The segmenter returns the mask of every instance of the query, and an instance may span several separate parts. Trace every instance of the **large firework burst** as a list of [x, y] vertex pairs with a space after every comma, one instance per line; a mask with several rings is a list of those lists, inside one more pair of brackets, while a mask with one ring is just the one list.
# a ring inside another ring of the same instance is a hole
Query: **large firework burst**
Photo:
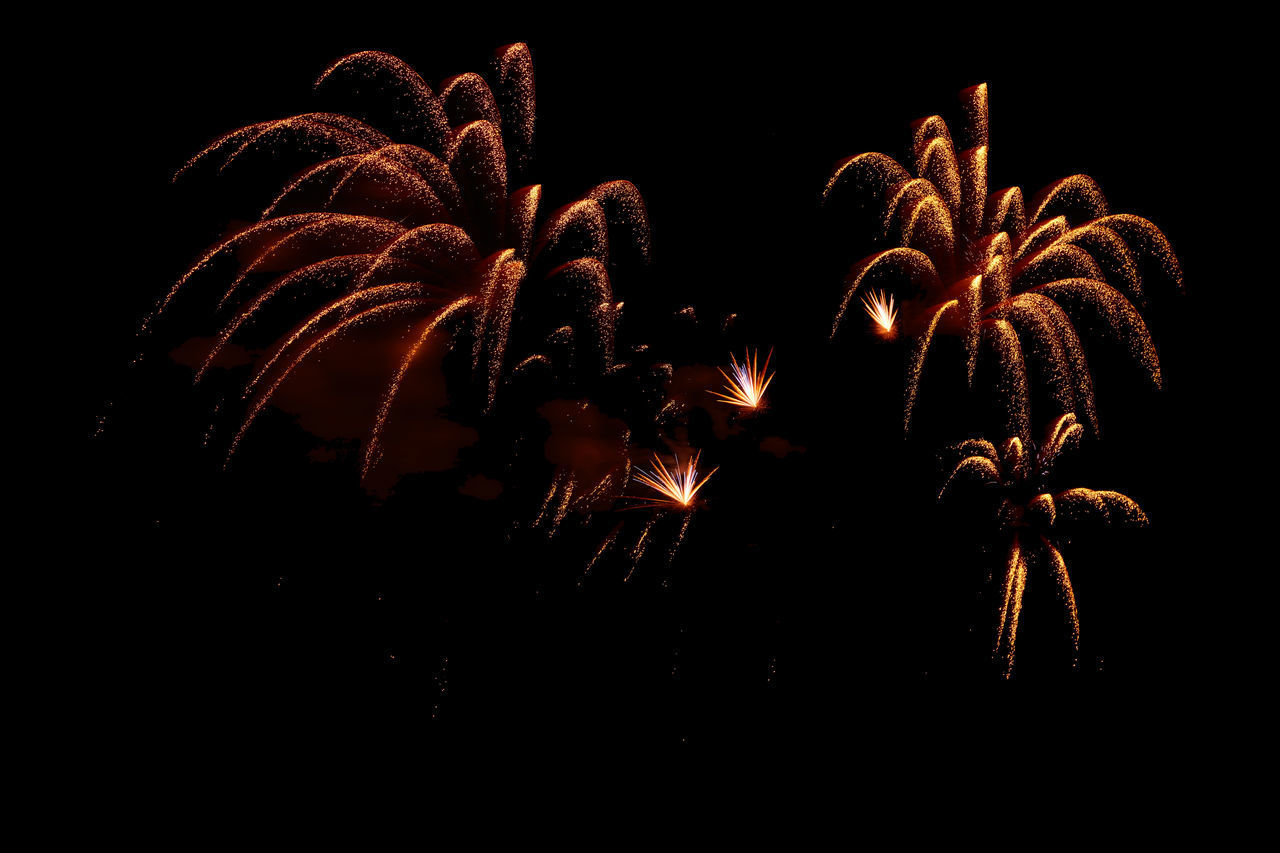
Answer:
[[405, 376], [435, 335], [470, 341], [472, 367], [487, 407], [492, 407], [504, 368], [516, 295], [533, 278], [569, 300], [574, 321], [566, 330], [583, 362], [604, 373], [614, 368], [614, 333], [621, 304], [614, 301], [609, 274], [610, 231], [625, 230], [638, 253], [647, 259], [650, 234], [644, 202], [634, 185], [620, 180], [597, 186], [572, 203], [540, 217], [541, 185], [509, 191], [509, 182], [528, 163], [534, 132], [534, 79], [528, 46], [514, 43], [496, 50], [488, 80], [472, 72], [444, 79], [436, 92], [404, 61], [382, 52], [360, 52], [335, 61], [316, 81], [317, 91], [339, 87], [380, 92], [394, 103], [397, 140], [361, 120], [338, 113], [309, 113], [243, 127], [212, 142], [178, 173], [213, 160], [221, 171], [253, 150], [291, 147], [323, 157], [288, 183], [251, 226], [217, 243], [187, 271], [164, 297], [147, 326], [193, 281], [227, 258], [238, 267], [218, 306], [232, 313], [196, 376], [199, 380], [223, 348], [273, 306], [305, 292], [326, 292], [326, 302], [280, 338], [255, 370], [244, 392], [249, 407], [228, 454], [296, 368], [323, 348], [355, 330], [394, 319], [410, 321], [409, 346], [389, 378], [363, 451], [362, 472], [365, 476], [381, 457], [380, 441]]
[[[1028, 440], [1031, 425], [1026, 362], [1037, 360], [1060, 412], [1074, 412], [1096, 432], [1097, 423], [1092, 382], [1073, 315], [1081, 309], [1092, 312], [1113, 335], [1122, 340], [1157, 388], [1162, 383], [1158, 358], [1146, 326], [1134, 303], [1143, 303], [1142, 257], [1152, 257], [1180, 289], [1182, 272], [1167, 238], [1153, 223], [1132, 214], [1111, 214], [1099, 185], [1087, 175], [1073, 175], [1048, 185], [1027, 202], [1018, 186], [988, 193], [988, 96], [986, 83], [961, 91], [965, 120], [959, 153], [946, 123], [936, 115], [915, 122], [911, 150], [914, 173], [880, 152], [859, 154], [838, 163], [824, 191], [824, 199], [848, 184], [877, 195], [881, 202], [882, 240], [895, 244], [854, 264], [831, 331], [834, 337], [853, 298], [864, 284], [887, 272], [905, 280], [901, 288], [904, 327], [914, 341], [905, 391], [904, 430], [909, 431], [921, 377], [934, 337], [941, 332], [963, 336], [970, 387], [982, 351], [993, 354], [1007, 400], [1008, 432]], [[878, 308], [868, 308], [883, 328]]]
[[1002, 675], [1008, 679], [1013, 669], [1018, 628], [1030, 563], [1037, 560], [1046, 564], [1053, 578], [1070, 627], [1074, 660], [1078, 666], [1080, 626], [1074, 590], [1058, 539], [1075, 523], [1146, 526], [1147, 518], [1137, 503], [1122, 493], [1079, 488], [1050, 492], [1045, 488], [1058, 458], [1077, 443], [1085, 429], [1071, 412], [1052, 422], [1039, 449], [1015, 436], [1007, 440], [999, 451], [987, 440], [968, 440], [952, 448], [959, 457], [938, 495], [942, 501], [960, 481], [977, 482], [995, 487], [999, 500], [995, 516], [1007, 543], [997, 628], [993, 644], [993, 657], [1000, 663]]

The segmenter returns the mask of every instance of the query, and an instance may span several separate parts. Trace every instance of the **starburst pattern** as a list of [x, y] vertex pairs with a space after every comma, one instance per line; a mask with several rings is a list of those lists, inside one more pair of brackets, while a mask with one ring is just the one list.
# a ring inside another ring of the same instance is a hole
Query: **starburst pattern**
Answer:
[[742, 363], [737, 362], [736, 357], [730, 354], [731, 365], [729, 373], [717, 368], [725, 380], [724, 393], [712, 392], [713, 396], [723, 402], [750, 410], [762, 409], [764, 395], [774, 375], [769, 372], [769, 364], [773, 354], [771, 349], [762, 368], [758, 361], [758, 350], [754, 353], [746, 352]]
[[885, 334], [891, 333], [898, 314], [894, 296], [883, 291], [867, 291], [862, 296], [864, 309], [868, 315], [876, 324], [881, 332]]
[[[636, 255], [648, 259], [649, 231], [644, 201], [636, 188], [624, 180], [599, 185], [572, 203], [541, 217], [541, 185], [508, 191], [511, 177], [522, 173], [529, 160], [534, 130], [533, 64], [526, 44], [512, 44], [496, 50], [488, 80], [474, 72], [449, 78], [435, 91], [401, 59], [374, 50], [343, 57], [323, 72], [315, 83], [321, 94], [337, 87], [379, 92], [394, 105], [391, 136], [349, 115], [312, 113], [251, 125], [224, 135], [194, 156], [178, 175], [212, 162], [222, 171], [257, 151], [273, 152], [289, 147], [325, 157], [296, 176], [271, 202], [256, 223], [213, 246], [173, 286], [143, 326], [147, 330], [179, 294], [231, 261], [237, 272], [219, 299], [219, 309], [233, 312], [197, 374], [198, 381], [235, 336], [268, 314], [264, 308], [319, 293], [324, 299], [319, 308], [279, 339], [246, 386], [247, 413], [230, 446], [229, 457], [276, 391], [303, 361], [358, 329], [396, 319], [409, 322], [409, 347], [385, 388], [362, 456], [362, 475], [381, 459], [381, 438], [407, 373], [436, 335], [470, 342], [471, 366], [486, 407], [492, 408], [504, 369], [517, 294], [530, 279], [545, 282], [540, 291], [557, 295], [561, 312], [569, 311], [577, 365], [605, 373], [614, 367], [614, 332], [621, 303], [614, 300], [609, 274], [611, 236], [624, 233]], [[533, 352], [520, 359], [522, 366], [545, 356]]]
[[700, 479], [697, 467], [700, 457], [700, 450], [682, 465], [677, 454], [673, 468], [668, 469], [656, 453], [653, 457], [653, 466], [651, 470], [637, 469], [635, 473], [635, 481], [653, 490], [657, 494], [643, 499], [642, 507], [684, 511], [692, 509], [695, 505], [695, 498], [698, 492], [718, 469], [713, 469]]
[[[1058, 411], [1075, 413], [1096, 432], [1097, 423], [1092, 382], [1074, 317], [1082, 312], [1098, 320], [1110, 335], [1122, 341], [1157, 389], [1161, 385], [1160, 361], [1138, 308], [1145, 298], [1140, 261], [1150, 258], [1177, 288], [1182, 288], [1182, 270], [1167, 238], [1153, 223], [1135, 215], [1111, 213], [1099, 185], [1085, 174], [1055, 181], [1026, 202], [1019, 187], [988, 192], [988, 96], [986, 83], [962, 91], [965, 148], [958, 152], [946, 123], [937, 115], [914, 123], [911, 152], [914, 174], [884, 153], [863, 153], [839, 162], [825, 188], [824, 199], [846, 186], [876, 196], [881, 204], [881, 239], [897, 245], [860, 260], [852, 269], [830, 334], [836, 336], [850, 302], [866, 283], [884, 274], [897, 276], [910, 300], [902, 303], [904, 322], [914, 340], [905, 390], [904, 429], [909, 432], [922, 375], [934, 338], [940, 332], [963, 337], [970, 387], [982, 353], [995, 358], [1003, 385], [1022, 392], [1027, 389], [1027, 360], [1036, 359]], [[1008, 395], [1007, 430], [1026, 439], [1031, 420], [1028, 395]]]
[[1108, 526], [1145, 526], [1149, 521], [1137, 502], [1118, 492], [1076, 488], [1051, 492], [1046, 488], [1056, 462], [1065, 451], [1077, 445], [1085, 428], [1070, 412], [1053, 421], [1039, 450], [1015, 436], [1007, 440], [999, 451], [987, 440], [969, 440], [952, 448], [958, 458], [937, 496], [940, 502], [963, 483], [988, 485], [999, 500], [994, 516], [1007, 544], [997, 623], [992, 652], [1005, 679], [1012, 675], [1019, 624], [1030, 564], [1043, 561], [1053, 579], [1069, 627], [1074, 661], [1078, 666], [1080, 625], [1075, 593], [1061, 549], [1060, 536], [1075, 523], [1093, 523]]

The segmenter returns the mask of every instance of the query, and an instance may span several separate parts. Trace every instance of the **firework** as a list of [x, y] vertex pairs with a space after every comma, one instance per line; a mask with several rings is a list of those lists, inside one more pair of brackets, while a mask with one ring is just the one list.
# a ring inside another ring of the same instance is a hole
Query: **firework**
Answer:
[[[1150, 221], [1130, 214], [1111, 214], [1098, 183], [1083, 174], [1064, 178], [1044, 188], [1028, 202], [1017, 186], [988, 193], [987, 85], [983, 83], [960, 93], [966, 119], [962, 141], [969, 146], [958, 152], [946, 123], [937, 115], [914, 123], [911, 151], [914, 174], [884, 153], [864, 153], [840, 161], [825, 188], [824, 199], [846, 185], [877, 196], [881, 205], [881, 240], [897, 245], [871, 255], [853, 266], [830, 333], [835, 336], [852, 299], [866, 283], [886, 274], [898, 277], [910, 301], [900, 302], [913, 344], [905, 390], [904, 430], [909, 431], [922, 375], [935, 335], [944, 333], [962, 336], [967, 357], [968, 380], [970, 387], [982, 352], [995, 358], [1004, 387], [1026, 390], [1028, 358], [1040, 359], [1052, 399], [1061, 412], [1072, 412], [1097, 431], [1092, 382], [1073, 316], [1081, 311], [1098, 319], [1111, 335], [1122, 341], [1157, 389], [1162, 384], [1158, 357], [1136, 304], [1145, 300], [1140, 260], [1150, 257], [1180, 290], [1183, 273], [1166, 236]], [[1029, 438], [1029, 395], [1009, 395], [1008, 432]], [[883, 292], [862, 300], [882, 331], [889, 329]]]
[[1039, 557], [1048, 565], [1070, 629], [1073, 659], [1078, 666], [1080, 627], [1075, 594], [1059, 541], [1064, 529], [1075, 523], [1096, 523], [1105, 526], [1146, 526], [1147, 518], [1135, 500], [1117, 492], [1076, 488], [1053, 492], [1045, 488], [1060, 454], [1077, 445], [1085, 428], [1070, 412], [1053, 421], [1039, 450], [1015, 436], [1007, 440], [999, 451], [987, 440], [969, 440], [953, 448], [958, 458], [938, 495], [940, 502], [961, 482], [991, 485], [1000, 499], [995, 515], [1007, 543], [998, 617], [992, 653], [1006, 679], [1012, 674], [1018, 628], [1030, 564]]
[[682, 466], [677, 453], [673, 468], [668, 469], [656, 453], [653, 457], [653, 466], [651, 470], [636, 469], [635, 481], [655, 491], [657, 495], [648, 497], [638, 506], [670, 510], [685, 511], [693, 509], [696, 494], [718, 469], [713, 469], [700, 479], [697, 467], [700, 457], [700, 450]]
[[[256, 151], [274, 151], [290, 146], [326, 157], [303, 171], [281, 190], [254, 224], [213, 246], [178, 280], [144, 324], [147, 330], [179, 294], [233, 259], [239, 269], [219, 299], [219, 309], [233, 312], [197, 373], [198, 381], [232, 340], [268, 313], [263, 308], [315, 293], [326, 301], [278, 340], [246, 386], [247, 414], [230, 445], [230, 457], [253, 421], [301, 363], [357, 330], [397, 319], [409, 329], [409, 348], [389, 378], [362, 454], [363, 476], [380, 460], [382, 435], [406, 375], [434, 337], [470, 341], [471, 367], [487, 408], [492, 408], [505, 365], [516, 295], [534, 278], [572, 302], [574, 342], [592, 356], [576, 360], [605, 373], [614, 367], [613, 340], [620, 303], [614, 300], [609, 275], [611, 233], [624, 231], [634, 251], [647, 260], [650, 231], [644, 201], [632, 183], [616, 181], [599, 185], [573, 203], [541, 216], [541, 185], [508, 191], [509, 182], [528, 162], [534, 127], [533, 61], [524, 43], [496, 50], [489, 78], [469, 73], [446, 79], [436, 92], [405, 62], [379, 51], [346, 55], [323, 72], [315, 84], [319, 92], [342, 87], [386, 94], [396, 106], [392, 136], [352, 117], [331, 113], [309, 113], [252, 125], [222, 136], [194, 156], [178, 175], [211, 162], [221, 171]], [[535, 352], [522, 356], [522, 366], [546, 357]]]
[[[544, 530], [548, 539], [552, 538], [570, 511], [589, 518], [596, 511], [610, 509], [619, 499], [629, 497], [622, 493], [628, 482], [638, 482], [655, 491], [656, 495], [635, 497], [638, 502], [627, 508], [645, 508], [658, 510], [646, 518], [632, 544], [624, 548], [624, 558], [628, 566], [622, 581], [629, 582], [653, 541], [661, 535], [665, 519], [674, 515], [680, 519], [665, 550], [664, 563], [670, 566], [686, 536], [697, 506], [696, 494], [718, 469], [714, 469], [700, 478], [697, 466], [700, 454], [696, 453], [683, 466], [676, 453], [675, 465], [668, 469], [655, 453], [652, 470], [634, 469], [629, 457], [597, 476], [584, 469], [591, 466], [563, 466], [558, 469], [531, 526]], [[626, 519], [617, 521], [597, 547], [584, 568], [580, 581], [590, 575], [599, 562], [625, 536]]]
[[891, 333], [897, 316], [894, 296], [883, 291], [870, 291], [862, 295], [863, 306], [868, 315], [877, 325], [880, 331], [886, 335]]
[[763, 407], [763, 397], [774, 376], [767, 371], [773, 354], [771, 350], [762, 369], [758, 362], [758, 351], [753, 354], [749, 352], [744, 353], [744, 361], [740, 364], [730, 353], [731, 365], [729, 373], [719, 369], [726, 382], [724, 393], [712, 392], [715, 397], [721, 401], [744, 409], [755, 410]]

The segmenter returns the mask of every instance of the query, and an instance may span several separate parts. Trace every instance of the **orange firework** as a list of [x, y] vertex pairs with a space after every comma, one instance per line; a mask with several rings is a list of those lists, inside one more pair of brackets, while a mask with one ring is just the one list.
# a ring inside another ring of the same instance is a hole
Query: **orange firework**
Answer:
[[994, 485], [1001, 495], [996, 515], [1002, 532], [1008, 536], [997, 629], [993, 645], [993, 657], [999, 661], [1003, 678], [1012, 675], [1017, 635], [1030, 559], [1040, 555], [1052, 574], [1069, 624], [1074, 660], [1078, 666], [1080, 628], [1074, 589], [1057, 539], [1074, 522], [1096, 522], [1105, 526], [1120, 525], [1146, 526], [1147, 518], [1137, 503], [1119, 492], [1077, 488], [1051, 493], [1044, 488], [1057, 458], [1066, 450], [1077, 444], [1084, 428], [1070, 412], [1052, 423], [1038, 452], [1016, 436], [1007, 440], [999, 452], [988, 440], [969, 440], [954, 448], [959, 457], [937, 498], [942, 501], [958, 482], [966, 481]]
[[654, 465], [652, 472], [637, 468], [635, 476], [636, 481], [654, 490], [658, 494], [644, 499], [645, 503], [638, 505], [642, 507], [686, 511], [691, 510], [695, 505], [694, 501], [696, 494], [718, 469], [713, 469], [699, 480], [697, 466], [700, 456], [700, 450], [682, 467], [677, 453], [674, 467], [669, 471], [656, 453], [653, 457]]
[[[1133, 303], [1144, 300], [1140, 258], [1152, 257], [1178, 289], [1183, 285], [1180, 265], [1165, 235], [1150, 221], [1130, 214], [1111, 214], [1099, 185], [1085, 174], [1054, 181], [1026, 203], [1018, 186], [988, 192], [988, 96], [986, 83], [962, 91], [965, 120], [961, 141], [968, 146], [958, 153], [947, 125], [938, 115], [914, 123], [911, 151], [914, 175], [893, 159], [881, 153], [862, 153], [839, 162], [824, 191], [824, 199], [844, 185], [871, 191], [881, 200], [881, 239], [895, 245], [855, 263], [831, 331], [834, 338], [852, 298], [867, 281], [887, 272], [903, 279], [912, 304], [901, 303], [914, 343], [905, 392], [904, 429], [909, 431], [921, 377], [933, 338], [940, 333], [960, 334], [964, 341], [970, 387], [981, 352], [994, 356], [1002, 386], [1008, 390], [1008, 432], [1028, 439], [1031, 426], [1026, 359], [1041, 358], [1050, 393], [1060, 412], [1074, 412], [1097, 431], [1093, 387], [1073, 313], [1083, 309], [1097, 317], [1108, 332], [1123, 341], [1157, 389], [1162, 381], [1157, 355], [1143, 320]], [[882, 328], [880, 300], [870, 310]]]
[[771, 350], [762, 369], [758, 364], [758, 351], [754, 353], [744, 352], [744, 360], [740, 365], [731, 353], [731, 375], [718, 368], [725, 380], [724, 393], [712, 392], [713, 395], [723, 402], [746, 409], [755, 410], [763, 407], [763, 397], [774, 375], [767, 372], [772, 355]]
[[649, 232], [646, 208], [637, 188], [624, 180], [599, 185], [572, 203], [540, 218], [541, 185], [509, 191], [509, 181], [527, 162], [533, 139], [534, 91], [532, 60], [526, 44], [512, 44], [496, 50], [488, 80], [472, 72], [447, 78], [435, 92], [406, 62], [376, 50], [344, 56], [323, 72], [315, 84], [318, 91], [340, 86], [388, 94], [399, 106], [397, 132], [411, 141], [398, 141], [360, 120], [333, 113], [310, 113], [252, 125], [222, 136], [192, 158], [178, 175], [211, 160], [223, 169], [254, 151], [273, 151], [289, 145], [327, 158], [302, 171], [276, 196], [255, 224], [211, 247], [166, 294], [144, 330], [191, 281], [227, 258], [240, 266], [219, 304], [236, 309], [197, 374], [197, 381], [236, 335], [262, 318], [266, 304], [283, 303], [307, 290], [338, 293], [279, 340], [245, 388], [248, 411], [231, 444], [229, 456], [274, 394], [304, 360], [359, 328], [397, 318], [410, 320], [410, 346], [387, 382], [363, 453], [362, 472], [365, 476], [381, 457], [381, 438], [406, 373], [426, 350], [429, 338], [445, 333], [470, 340], [471, 364], [491, 408], [504, 368], [514, 302], [523, 284], [535, 275], [576, 302], [572, 342], [591, 353], [576, 360], [603, 372], [614, 367], [614, 335], [620, 303], [614, 300], [608, 270], [611, 230], [622, 227], [639, 256], [648, 259]]

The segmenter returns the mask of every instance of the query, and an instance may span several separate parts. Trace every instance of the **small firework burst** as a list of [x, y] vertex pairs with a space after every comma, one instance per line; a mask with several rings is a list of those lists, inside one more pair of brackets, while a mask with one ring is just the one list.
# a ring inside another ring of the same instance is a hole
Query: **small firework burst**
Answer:
[[723, 402], [743, 408], [753, 410], [763, 408], [763, 396], [774, 375], [767, 373], [772, 356], [772, 349], [766, 358], [763, 368], [758, 365], [758, 349], [754, 354], [749, 351], [744, 352], [744, 361], [740, 364], [731, 353], [731, 374], [718, 368], [727, 383], [724, 387], [724, 393], [712, 392], [713, 395]]
[[700, 479], [697, 467], [700, 456], [700, 450], [682, 466], [677, 453], [673, 468], [668, 469], [655, 453], [652, 472], [637, 468], [634, 480], [656, 491], [658, 496], [646, 496], [638, 507], [687, 511], [693, 508], [696, 494], [718, 469], [713, 469]]
[[940, 502], [961, 481], [990, 486], [988, 493], [1000, 499], [993, 517], [1008, 540], [998, 619], [992, 652], [1005, 679], [1013, 674], [1017, 637], [1030, 566], [1044, 562], [1052, 576], [1069, 625], [1074, 663], [1078, 666], [1080, 646], [1080, 624], [1075, 593], [1062, 550], [1068, 532], [1091, 523], [1106, 527], [1146, 526], [1149, 521], [1138, 503], [1120, 492], [1075, 488], [1053, 492], [1045, 489], [1057, 459], [1066, 451], [1078, 445], [1085, 428], [1071, 412], [1053, 421], [1039, 450], [1015, 436], [998, 449], [989, 441], [971, 438], [952, 449], [959, 458], [938, 495]]
[[862, 296], [863, 306], [867, 313], [885, 335], [892, 333], [894, 323], [898, 313], [893, 296], [883, 291], [869, 291]]

